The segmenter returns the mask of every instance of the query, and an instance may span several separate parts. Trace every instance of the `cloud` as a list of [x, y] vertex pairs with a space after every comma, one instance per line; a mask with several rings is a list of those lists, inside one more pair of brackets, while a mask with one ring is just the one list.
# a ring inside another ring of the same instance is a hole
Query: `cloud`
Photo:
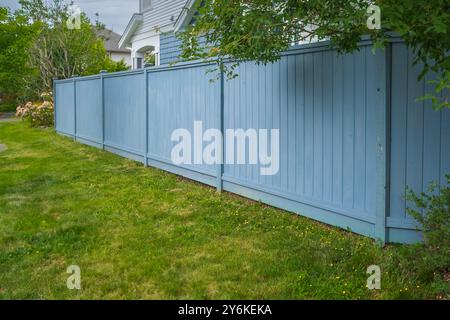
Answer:
[[[106, 25], [107, 28], [111, 29], [120, 34], [123, 32], [133, 13], [137, 12], [139, 7], [139, 0], [74, 0], [74, 3], [80, 7], [89, 17], [94, 22], [96, 18], [94, 14], [99, 13], [99, 20]], [[13, 9], [17, 9], [19, 7], [18, 0], [0, 0], [0, 6], [7, 6]]]

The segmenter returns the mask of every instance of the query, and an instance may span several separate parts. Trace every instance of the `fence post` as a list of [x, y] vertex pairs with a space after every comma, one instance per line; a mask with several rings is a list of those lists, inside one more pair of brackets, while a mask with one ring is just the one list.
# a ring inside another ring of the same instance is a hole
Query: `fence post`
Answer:
[[224, 101], [225, 103], [224, 96], [224, 73], [223, 68], [221, 68], [220, 75], [220, 102], [219, 121], [220, 131], [222, 134], [221, 157], [220, 162], [217, 166], [217, 191], [222, 193], [223, 189], [223, 179], [224, 167], [225, 153], [225, 149], [224, 114]]
[[144, 166], [147, 167], [148, 165], [148, 147], [149, 123], [148, 119], [149, 115], [149, 102], [148, 81], [148, 69], [145, 69], [144, 72], [145, 96], [145, 137], [144, 142], [145, 140], [145, 146], [144, 151], [145, 149], [144, 160]]
[[74, 141], [77, 141], [77, 107], [76, 90], [76, 79], [77, 75], [73, 75], [73, 81], [74, 99]]
[[100, 71], [101, 89], [101, 103], [102, 113], [101, 111], [102, 119], [102, 149], [105, 150], [105, 108], [104, 89], [104, 74], [108, 73], [107, 72], [106, 70], [102, 70]]
[[53, 89], [52, 95], [53, 101], [54, 119], [54, 129], [57, 130], [56, 117], [57, 110], [56, 109], [56, 80], [58, 79], [57, 77], [53, 77], [53, 81], [52, 85]]
[[382, 56], [383, 67], [379, 69], [380, 75], [377, 84], [377, 89], [378, 97], [375, 98], [379, 107], [379, 111], [377, 114], [377, 142], [378, 146], [376, 172], [377, 172], [376, 185], [377, 192], [376, 201], [376, 211], [375, 238], [383, 247], [387, 240], [387, 229], [386, 222], [390, 204], [390, 129], [390, 107], [391, 103], [390, 99], [391, 83], [391, 47], [389, 43]]

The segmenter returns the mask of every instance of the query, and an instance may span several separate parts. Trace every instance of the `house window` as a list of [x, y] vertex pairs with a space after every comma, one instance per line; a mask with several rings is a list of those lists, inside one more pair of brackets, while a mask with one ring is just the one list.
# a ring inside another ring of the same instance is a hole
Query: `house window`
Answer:
[[140, 8], [141, 12], [143, 12], [147, 10], [151, 9], [152, 1], [153, 0], [140, 0]]
[[136, 58], [136, 69], [141, 69], [143, 66], [143, 58]]

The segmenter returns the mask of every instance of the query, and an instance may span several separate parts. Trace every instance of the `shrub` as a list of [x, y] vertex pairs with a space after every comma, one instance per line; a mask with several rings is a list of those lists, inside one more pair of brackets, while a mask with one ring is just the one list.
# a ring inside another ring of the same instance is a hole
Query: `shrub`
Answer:
[[18, 106], [16, 110], [16, 116], [29, 123], [33, 127], [49, 127], [53, 126], [54, 122], [54, 109], [52, 97], [52, 93], [43, 93], [40, 98], [44, 101], [32, 103], [34, 102], [29, 102], [24, 105]]
[[14, 103], [0, 103], [0, 113], [5, 113], [14, 112], [16, 109], [16, 104]]
[[[16, 96], [8, 94], [2, 93], [0, 88], [0, 113], [7, 112], [14, 112], [16, 109]], [[0, 81], [1, 83], [1, 79]]]
[[448, 272], [450, 267], [450, 175], [446, 175], [447, 186], [439, 186], [436, 184], [431, 184], [429, 188], [429, 193], [422, 193], [418, 195], [408, 189], [407, 199], [415, 205], [415, 208], [407, 208], [408, 213], [422, 225], [424, 240], [423, 250], [424, 258], [432, 269], [437, 271]]

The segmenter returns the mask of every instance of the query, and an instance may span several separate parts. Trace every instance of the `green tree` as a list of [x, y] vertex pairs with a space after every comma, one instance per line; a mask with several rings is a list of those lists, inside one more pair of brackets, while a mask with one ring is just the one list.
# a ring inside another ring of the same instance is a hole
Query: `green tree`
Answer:
[[34, 37], [36, 36], [38, 30], [34, 26], [29, 24], [27, 19], [17, 18], [10, 13], [6, 7], [0, 9], [0, 91], [2, 100], [14, 106], [15, 102], [19, 95], [30, 95], [29, 88], [29, 84], [36, 75], [36, 70], [28, 64], [28, 49], [32, 46]]
[[406, 198], [409, 202], [407, 210], [409, 214], [421, 225], [424, 237], [424, 245], [420, 248], [419, 252], [429, 269], [445, 272], [450, 266], [450, 175], [447, 174], [445, 184], [441, 185], [434, 183], [430, 184], [428, 191], [417, 194], [410, 189], [407, 190]]
[[[320, 40], [327, 39], [341, 52], [345, 53], [358, 50], [358, 43], [363, 36], [368, 36], [373, 40], [376, 47], [384, 47], [391, 31], [397, 34], [417, 53], [415, 63], [422, 62], [424, 66], [421, 78], [431, 70], [438, 74], [436, 92], [445, 90], [447, 95], [450, 88], [450, 58], [448, 54], [450, 47], [450, 3], [446, 0], [427, 1], [423, 0], [381, 0], [375, 1], [359, 0], [203, 0], [198, 8], [198, 14], [193, 25], [180, 35], [183, 41], [183, 59], [213, 60], [231, 77], [235, 76], [233, 70], [240, 62], [253, 60], [265, 64], [278, 60], [281, 52], [287, 50], [291, 44], [313, 38]], [[368, 6], [375, 2], [381, 9], [381, 30], [368, 30], [367, 21], [369, 16], [367, 12]], [[436, 107], [449, 107], [448, 96], [442, 101], [431, 95]], [[237, 62], [231, 67], [225, 68], [223, 62], [229, 58]], [[200, 46], [199, 37], [206, 37], [207, 46]]]
[[39, 33], [29, 51], [29, 64], [39, 71], [39, 80], [36, 84], [35, 93], [51, 90], [53, 77], [69, 78], [75, 75], [85, 75], [96, 74], [101, 70], [114, 71], [127, 70], [127, 66], [122, 63], [115, 63], [107, 55], [102, 38], [98, 37], [99, 29], [104, 27], [99, 24], [93, 25], [84, 13], [81, 13], [79, 28], [69, 28], [67, 22], [70, 17], [69, 4], [64, 0], [54, 0], [48, 3], [41, 0], [20, 0], [21, 8], [16, 14], [18, 18], [27, 17], [32, 24], [39, 26]]

